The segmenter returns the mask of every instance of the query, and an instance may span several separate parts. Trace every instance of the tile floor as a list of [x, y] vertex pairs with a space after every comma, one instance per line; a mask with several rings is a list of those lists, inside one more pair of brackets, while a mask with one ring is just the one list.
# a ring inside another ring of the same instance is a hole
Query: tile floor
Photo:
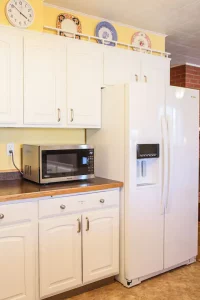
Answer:
[[116, 283], [76, 296], [69, 299], [74, 300], [200, 300], [200, 262], [187, 266], [182, 267], [178, 269], [172, 271], [148, 280], [139, 285], [134, 287], [130, 289], [125, 288], [120, 284], [116, 282]]

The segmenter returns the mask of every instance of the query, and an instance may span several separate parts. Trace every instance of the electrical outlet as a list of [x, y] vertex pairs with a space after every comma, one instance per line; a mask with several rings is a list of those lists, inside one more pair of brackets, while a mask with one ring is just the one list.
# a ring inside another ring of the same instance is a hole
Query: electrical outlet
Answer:
[[7, 155], [10, 156], [11, 156], [10, 150], [11, 152], [12, 150], [14, 155], [14, 143], [10, 143], [8, 144], [7, 145]]

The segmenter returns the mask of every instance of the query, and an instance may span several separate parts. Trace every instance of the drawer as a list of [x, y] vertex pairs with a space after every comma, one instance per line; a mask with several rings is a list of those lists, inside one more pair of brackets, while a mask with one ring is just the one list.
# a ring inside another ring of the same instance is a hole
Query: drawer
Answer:
[[59, 215], [86, 210], [95, 209], [101, 209], [106, 207], [115, 206], [119, 206], [119, 190], [108, 190], [106, 191], [97, 192], [93, 193], [89, 193], [78, 195], [73, 195], [58, 197], [54, 197], [50, 199], [44, 200], [39, 200], [39, 218], [47, 217], [55, 215]]
[[0, 205], [0, 226], [8, 223], [23, 222], [29, 221], [34, 219], [36, 220], [37, 219], [38, 209], [37, 210], [38, 205], [37, 202], [29, 202], [27, 203], [20, 203], [12, 204]]

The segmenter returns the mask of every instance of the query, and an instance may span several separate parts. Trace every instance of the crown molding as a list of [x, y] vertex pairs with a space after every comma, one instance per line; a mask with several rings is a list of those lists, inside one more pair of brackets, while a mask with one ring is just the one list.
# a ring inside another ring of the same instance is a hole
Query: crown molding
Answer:
[[168, 35], [161, 33], [159, 33], [145, 29], [137, 27], [136, 27], [126, 24], [119, 22], [114, 21], [107, 19], [102, 18], [95, 16], [87, 14], [77, 11], [69, 9], [68, 9], [65, 7], [58, 6], [53, 4], [50, 4], [44, 0], [43, 0], [44, 6], [45, 6], [62, 10], [65, 12], [69, 12], [75, 14], [77, 14], [88, 17], [98, 20], [102, 21], [103, 20], [107, 21], [120, 26], [130, 28], [139, 31], [144, 31], [148, 33], [152, 34], [166, 38]]
[[188, 63], [185, 63], [185, 65], [192, 66], [200, 68], [200, 65]]

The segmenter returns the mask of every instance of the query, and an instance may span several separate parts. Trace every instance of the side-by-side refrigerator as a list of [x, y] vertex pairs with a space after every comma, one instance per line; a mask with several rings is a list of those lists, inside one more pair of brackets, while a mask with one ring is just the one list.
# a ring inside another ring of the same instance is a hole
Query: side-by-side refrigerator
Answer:
[[117, 279], [128, 288], [146, 279], [182, 265], [189, 264], [195, 261], [197, 253], [198, 219], [198, 168], [199, 146], [199, 92], [194, 90], [167, 86], [163, 95], [159, 95], [159, 89], [149, 83], [133, 83], [128, 85], [106, 87], [102, 91], [102, 128], [98, 130], [87, 130], [87, 143], [94, 145], [95, 149], [95, 171], [97, 176], [123, 181], [124, 187], [121, 192], [120, 223], [120, 273]]

